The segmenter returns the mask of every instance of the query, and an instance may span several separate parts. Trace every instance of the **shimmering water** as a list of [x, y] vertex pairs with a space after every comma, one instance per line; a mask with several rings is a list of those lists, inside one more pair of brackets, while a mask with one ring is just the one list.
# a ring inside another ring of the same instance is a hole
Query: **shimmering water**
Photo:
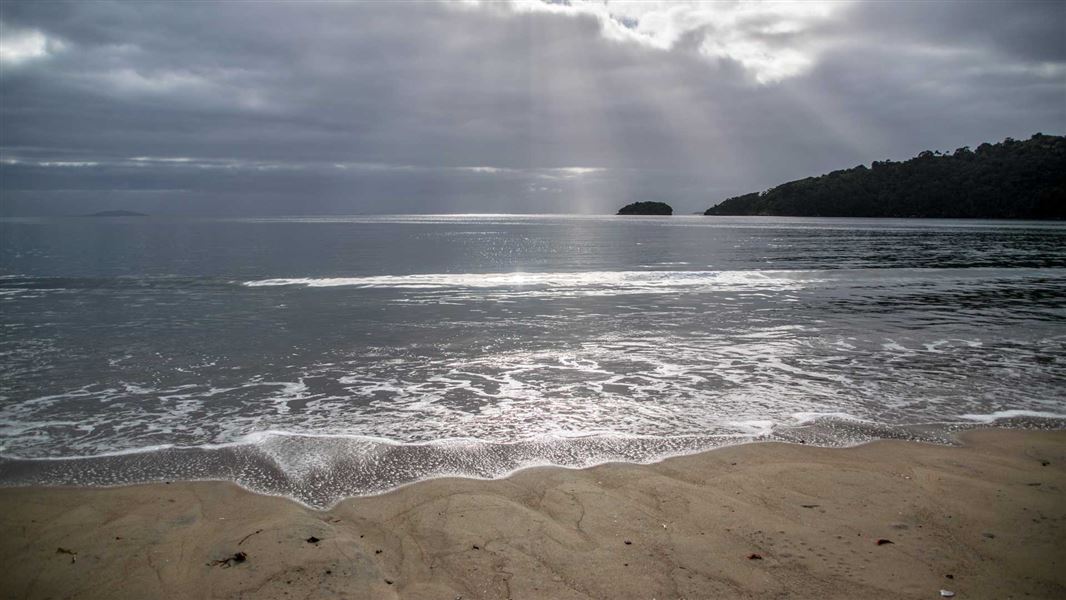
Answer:
[[1057, 427], [1066, 414], [1066, 225], [1010, 222], [679, 217], [663, 218], [516, 216], [389, 216], [381, 217], [220, 220], [136, 218], [8, 219], [0, 226], [0, 483], [108, 484], [159, 479], [231, 479], [258, 491], [288, 495], [314, 506], [327, 506], [343, 496], [382, 491], [413, 480], [452, 474], [492, 478], [534, 463], [580, 466], [611, 460], [643, 461], [753, 439], [798, 439], [835, 445], [888, 436], [938, 440], [954, 427], [1010, 417]]

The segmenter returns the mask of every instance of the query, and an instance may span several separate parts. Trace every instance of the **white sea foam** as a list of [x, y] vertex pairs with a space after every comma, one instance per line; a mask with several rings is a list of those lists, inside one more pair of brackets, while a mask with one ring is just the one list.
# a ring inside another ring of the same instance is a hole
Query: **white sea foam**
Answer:
[[1024, 418], [1061, 419], [1066, 419], [1066, 413], [1062, 413], [1045, 411], [1021, 410], [1006, 410], [985, 414], [967, 414], [961, 415], [961, 418], [982, 423], [991, 424], [1003, 419]]
[[752, 420], [730, 421], [727, 424], [736, 428], [743, 434], [757, 437], [771, 435], [775, 424], [773, 420], [764, 420], [754, 419]]
[[[940, 344], [937, 352], [910, 351], [905, 357], [876, 336], [841, 347], [838, 336], [812, 337], [814, 326], [784, 325], [752, 330], [743, 327], [730, 335], [712, 334], [607, 335], [565, 347], [489, 349], [463, 352], [441, 352], [438, 346], [374, 347], [358, 355], [270, 371], [276, 380], [254, 375], [167, 386], [144, 380], [117, 381], [111, 386], [93, 384], [0, 405], [0, 429], [5, 455], [23, 457], [86, 456], [166, 443], [183, 446], [237, 442], [248, 432], [266, 428], [311, 434], [366, 435], [410, 444], [463, 437], [491, 443], [595, 432], [613, 435], [767, 435], [777, 428], [808, 424], [823, 418], [856, 423], [990, 422], [1013, 416], [1066, 418], [1050, 385], [1062, 339], [1054, 336], [1025, 342]], [[978, 396], [959, 385], [957, 373], [968, 365], [1009, 375], [1027, 370], [1034, 379], [1030, 386], [991, 386]], [[902, 333], [893, 337], [900, 347], [922, 348], [919, 338]], [[992, 403], [1014, 409], [985, 416], [980, 409]], [[515, 322], [504, 319], [498, 329], [506, 332]]]
[[[817, 289], [848, 289], [854, 291], [870, 290], [873, 294], [892, 294], [909, 286], [950, 285], [987, 285], [990, 276], [1002, 281], [1022, 281], [1035, 277], [1048, 277], [1065, 269], [943, 269], [908, 268], [891, 270], [891, 285], [886, 288], [886, 274], [874, 269], [781, 270], [655, 270], [547, 272], [431, 273], [399, 275], [273, 278], [234, 282], [252, 288], [281, 287], [378, 289], [407, 290], [414, 292], [438, 292], [434, 298], [406, 297], [401, 302], [442, 303], [441, 294], [447, 294], [450, 300], [477, 300], [492, 299], [500, 302], [523, 297], [583, 297], [681, 293], [736, 292], [783, 302], [800, 302], [799, 298], [781, 293]], [[900, 351], [911, 351], [889, 339], [886, 347]], [[738, 300], [731, 296], [728, 301]]]
[[689, 271], [650, 270], [640, 271], [536, 272], [389, 275], [356, 277], [278, 278], [241, 282], [247, 287], [298, 286], [315, 288], [338, 287], [410, 289], [416, 290], [478, 288], [543, 288], [599, 290], [607, 289], [620, 293], [636, 290], [659, 291], [674, 289], [697, 288], [728, 290], [763, 289], [779, 289], [799, 287], [817, 282], [813, 272], [791, 271]]
[[859, 422], [872, 422], [845, 412], [798, 412], [791, 415], [796, 424], [805, 425], [824, 419], [832, 419], [844, 421]]

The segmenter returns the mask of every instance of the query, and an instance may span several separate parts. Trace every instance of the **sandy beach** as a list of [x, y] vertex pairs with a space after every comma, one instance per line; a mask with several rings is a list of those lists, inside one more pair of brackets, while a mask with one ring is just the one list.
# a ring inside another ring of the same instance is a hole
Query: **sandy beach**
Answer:
[[939, 598], [942, 588], [961, 598], [1066, 598], [1066, 431], [979, 430], [962, 434], [960, 448], [887, 441], [844, 450], [772, 443], [750, 444], [672, 459], [650, 466], [613, 464], [582, 470], [537, 467], [498, 481], [444, 479], [418, 483], [381, 496], [346, 500], [330, 511], [313, 511], [286, 499], [260, 496], [223, 482], [155, 484], [106, 489], [14, 488], [0, 490], [3, 520], [0, 548], [4, 598], [794, 598]]

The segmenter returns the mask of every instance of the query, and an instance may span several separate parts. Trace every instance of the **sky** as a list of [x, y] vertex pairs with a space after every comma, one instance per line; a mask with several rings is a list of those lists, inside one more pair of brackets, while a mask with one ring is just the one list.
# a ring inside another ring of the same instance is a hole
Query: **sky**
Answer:
[[698, 212], [729, 197], [842, 168], [1014, 137], [1066, 133], [1066, 2], [584, 2], [207, 2], [9, 1], [0, 2], [0, 215], [51, 215], [124, 208], [157, 214], [244, 215], [482, 212], [605, 213], [639, 199], [668, 202], [680, 213]]

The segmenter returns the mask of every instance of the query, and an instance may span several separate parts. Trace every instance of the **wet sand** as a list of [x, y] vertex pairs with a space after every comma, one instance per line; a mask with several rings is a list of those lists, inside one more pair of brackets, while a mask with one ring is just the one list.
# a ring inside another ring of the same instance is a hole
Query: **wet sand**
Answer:
[[[0, 589], [4, 598], [606, 598], [939, 598], [941, 589], [954, 591], [957, 598], [1065, 598], [1066, 582], [1066, 432], [989, 430], [964, 433], [961, 448], [885, 441], [846, 450], [771, 443], [737, 446], [646, 466], [614, 464], [582, 470], [537, 467], [498, 481], [442, 479], [412, 485], [382, 496], [346, 500], [328, 512], [311, 510], [285, 499], [257, 495], [221, 482], [155, 484], [106, 489], [18, 488], [0, 489]], [[224, 560], [243, 552], [244, 561]]]

